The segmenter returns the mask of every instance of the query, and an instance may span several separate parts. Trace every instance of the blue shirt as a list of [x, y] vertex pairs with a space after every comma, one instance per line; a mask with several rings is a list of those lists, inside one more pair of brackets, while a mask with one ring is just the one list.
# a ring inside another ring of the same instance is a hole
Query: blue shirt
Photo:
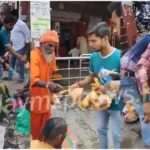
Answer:
[[4, 55], [6, 51], [5, 47], [11, 44], [10, 42], [8, 30], [7, 32], [6, 30], [3, 26], [2, 29], [0, 31], [0, 56], [3, 56]]
[[[113, 70], [120, 73], [120, 62], [121, 54], [120, 50], [116, 49], [113, 52], [105, 57], [102, 57], [100, 53], [99, 52], [95, 52], [91, 55], [90, 62], [90, 70], [89, 70], [91, 74], [95, 74], [95, 76], [99, 78], [99, 82], [103, 85], [106, 83], [102, 82], [102, 77], [101, 80], [99, 76], [102, 75], [102, 72], [100, 72], [100, 68], [104, 68], [107, 72], [107, 70]], [[113, 100], [111, 105], [109, 109], [114, 110], [118, 110], [118, 112], [121, 108], [120, 109], [120, 104], [115, 102], [115, 100]]]

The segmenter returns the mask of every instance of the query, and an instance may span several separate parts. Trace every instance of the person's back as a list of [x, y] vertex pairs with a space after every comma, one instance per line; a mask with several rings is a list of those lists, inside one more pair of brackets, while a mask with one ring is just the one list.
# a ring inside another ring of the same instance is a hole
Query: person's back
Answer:
[[11, 32], [11, 34], [12, 46], [15, 51], [18, 51], [22, 49], [26, 46], [26, 48], [28, 43], [29, 45], [30, 41], [30, 31], [26, 23], [19, 19], [19, 14], [17, 9], [13, 10], [12, 9], [11, 13], [15, 21], [15, 24]]
[[6, 54], [5, 45], [10, 44], [10, 42], [8, 38], [9, 34], [9, 33], [3, 26], [0, 31], [0, 50], [1, 48], [0, 52], [0, 56], [4, 56], [5, 52]]
[[27, 26], [22, 20], [18, 19], [18, 20], [14, 26], [13, 30], [11, 32], [11, 37], [12, 45], [13, 49], [17, 51], [21, 49], [25, 46], [26, 41], [29, 42], [31, 41], [29, 41], [30, 39], [30, 32]]

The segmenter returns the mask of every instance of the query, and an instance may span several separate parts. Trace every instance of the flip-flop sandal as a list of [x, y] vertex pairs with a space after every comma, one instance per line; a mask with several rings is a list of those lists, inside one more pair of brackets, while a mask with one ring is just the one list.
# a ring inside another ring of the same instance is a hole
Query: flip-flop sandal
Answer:
[[[125, 116], [125, 121], [128, 123], [135, 123], [139, 121], [139, 118], [136, 112], [135, 111], [133, 112], [128, 112]], [[133, 115], [129, 117], [131, 118], [129, 119], [128, 117], [129, 115]]]

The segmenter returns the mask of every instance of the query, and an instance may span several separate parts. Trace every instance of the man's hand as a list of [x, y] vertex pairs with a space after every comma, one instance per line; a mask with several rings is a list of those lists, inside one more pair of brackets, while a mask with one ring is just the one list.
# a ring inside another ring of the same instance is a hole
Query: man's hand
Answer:
[[22, 56], [20, 59], [23, 63], [27, 63], [27, 59], [26, 56]]
[[78, 88], [80, 88], [79, 83], [74, 83], [76, 84], [72, 84], [69, 88], [71, 90]]
[[9, 51], [8, 53], [7, 51], [4, 56], [4, 59], [8, 60], [10, 55]]
[[61, 85], [53, 83], [49, 83], [49, 86], [48, 87], [51, 92], [56, 93], [62, 90], [64, 90], [64, 89]]
[[117, 81], [111, 81], [106, 87], [106, 89], [117, 92], [119, 92], [120, 88], [120, 80], [115, 80]]
[[26, 65], [25, 63], [25, 68], [28, 69], [30, 68], [30, 63], [27, 61]]
[[150, 123], [150, 102], [147, 102], [143, 104], [143, 109], [145, 118], [144, 116], [144, 119], [145, 123]]
[[106, 94], [106, 92], [107, 92], [105, 87], [101, 85], [100, 88], [99, 88], [95, 90], [97, 94]]
[[95, 75], [94, 74], [90, 74], [90, 75], [85, 78], [85, 79], [78, 82], [78, 83], [73, 84], [68, 88], [71, 90], [75, 89], [76, 88], [82, 88], [92, 83], [94, 80]]

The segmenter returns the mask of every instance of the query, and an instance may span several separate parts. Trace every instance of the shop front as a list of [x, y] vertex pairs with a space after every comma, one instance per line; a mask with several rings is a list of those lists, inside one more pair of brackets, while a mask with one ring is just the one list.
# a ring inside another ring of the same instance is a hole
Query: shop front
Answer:
[[[31, 38], [32, 48], [36, 46], [37, 46], [37, 42], [45, 30], [52, 29], [56, 30], [58, 33], [60, 38], [60, 42], [59, 45], [56, 50], [56, 55], [61, 57], [65, 57], [68, 56], [68, 52], [73, 48], [76, 47], [77, 43], [79, 37], [85, 38], [86, 42], [87, 41], [86, 37], [86, 33], [88, 29], [97, 23], [102, 21], [106, 21], [109, 25], [110, 21], [110, 13], [107, 8], [110, 3], [109, 1], [107, 2], [53, 2], [47, 3], [47, 6], [45, 5], [45, 9], [48, 8], [47, 16], [48, 17], [46, 23], [43, 30], [42, 28], [44, 27], [39, 24], [41, 21], [40, 16], [35, 17], [34, 13], [32, 13], [33, 7], [31, 7], [31, 3], [35, 3], [34, 2], [24, 1], [19, 1], [21, 2], [17, 2], [15, 6], [18, 10], [20, 14], [20, 19], [27, 23], [31, 31]], [[36, 22], [36, 30], [35, 27], [35, 23], [33, 23], [34, 17], [38, 20], [40, 19], [38, 22], [38, 28]], [[91, 53], [91, 51], [87, 43], [87, 51], [84, 53]], [[40, 2], [41, 4], [39, 9], [39, 13], [44, 7], [42, 9], [42, 2]], [[37, 32], [36, 34], [35, 36], [35, 32]]]
[[[84, 37], [86, 40], [86, 33], [88, 29], [89, 28], [99, 22], [103, 21], [107, 21], [110, 19], [110, 15], [107, 9], [110, 2], [52, 2], [50, 3], [51, 7], [51, 24], [52, 29], [56, 30], [59, 34], [60, 38], [60, 42], [59, 47], [57, 52], [57, 56], [64, 57], [68, 56], [68, 52], [73, 48], [76, 47], [78, 38], [80, 37]], [[89, 53], [91, 52], [89, 48], [88, 47], [87, 53]], [[105, 11], [107, 13], [102, 13]]]

